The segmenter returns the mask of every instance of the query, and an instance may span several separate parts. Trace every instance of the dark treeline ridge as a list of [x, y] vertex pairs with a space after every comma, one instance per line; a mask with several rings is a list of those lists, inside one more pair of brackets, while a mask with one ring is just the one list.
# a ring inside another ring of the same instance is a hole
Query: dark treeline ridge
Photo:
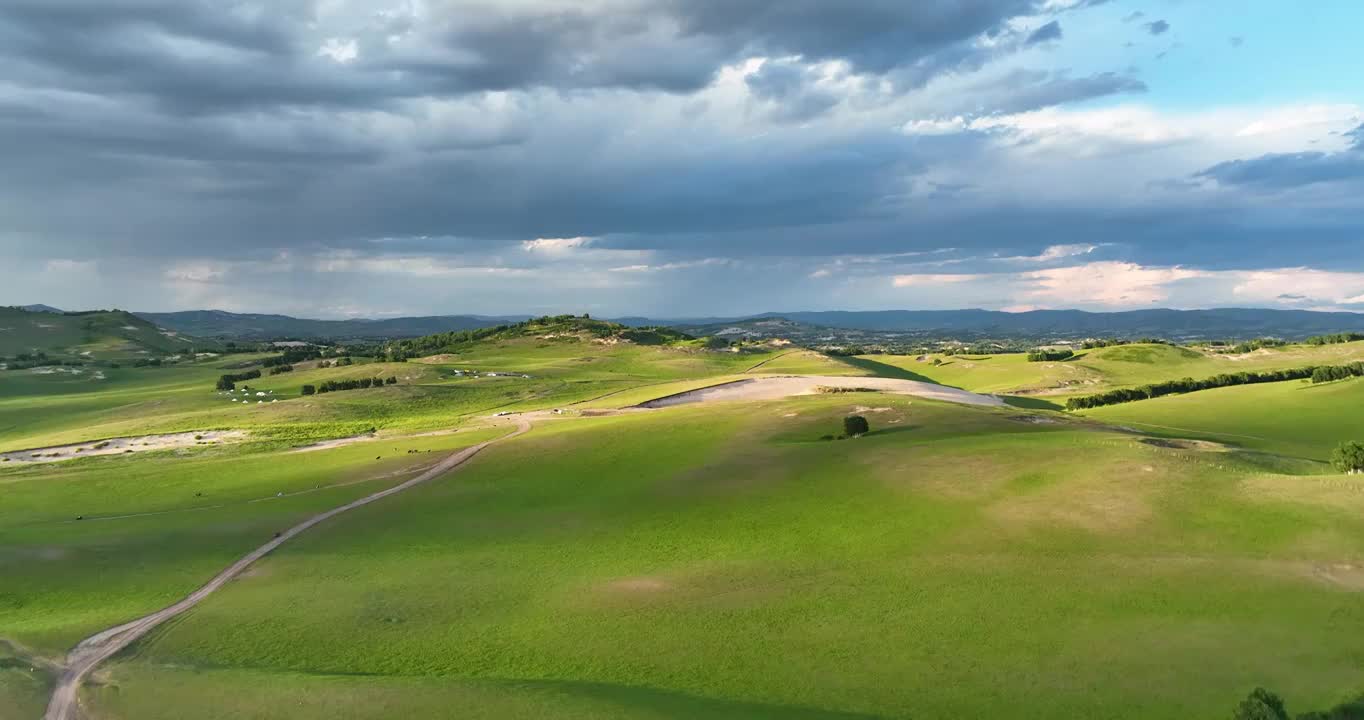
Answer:
[[1339, 344], [1360, 341], [1364, 341], [1364, 334], [1351, 332], [1343, 332], [1341, 333], [1331, 334], [1311, 337], [1304, 341], [1306, 344], [1313, 345]]
[[288, 365], [309, 360], [319, 359], [322, 355], [321, 351], [313, 349], [298, 349], [294, 350], [286, 350], [280, 355], [266, 358], [262, 360], [262, 366], [268, 368], [279, 366]]
[[1083, 341], [1081, 345], [1082, 349], [1096, 349], [1134, 344], [1152, 344], [1173, 345], [1174, 343], [1166, 339], [1150, 337], [1151, 338], [1139, 338], [1131, 339], [1111, 338], [1091, 339]]
[[[398, 382], [396, 377], [391, 376], [386, 380], [380, 377], [343, 380], [329, 380], [318, 385], [314, 388], [316, 393], [323, 393], [382, 387], [386, 384], [394, 386]], [[313, 394], [307, 390], [314, 386], [304, 386], [303, 394]]]
[[564, 341], [576, 339], [576, 333], [584, 333], [597, 338], [617, 338], [644, 345], [659, 345], [690, 340], [690, 336], [671, 328], [663, 327], [626, 327], [615, 323], [593, 319], [588, 315], [575, 315], [568, 314], [534, 318], [523, 322], [469, 330], [453, 331], [393, 342], [384, 347], [382, 355], [392, 362], [442, 353], [458, 351], [474, 343], [493, 338], [513, 338], [544, 333], [563, 336]]
[[1037, 349], [1027, 353], [1027, 360], [1030, 362], [1038, 362], [1059, 361], [1068, 360], [1076, 355], [1071, 349], [1052, 350], [1042, 349]]
[[235, 383], [238, 382], [260, 378], [261, 374], [261, 370], [252, 370], [244, 373], [234, 374], [225, 374], [220, 377], [215, 388], [220, 391], [229, 391], [235, 389]]
[[1364, 363], [1356, 362], [1345, 366], [1316, 366], [1260, 372], [1244, 372], [1219, 375], [1201, 380], [1190, 378], [1146, 385], [1135, 388], [1119, 389], [1095, 395], [1070, 398], [1067, 402], [1067, 410], [1086, 409], [1150, 399], [1167, 395], [1180, 394], [1231, 386], [1309, 379], [1316, 383], [1364, 376]]

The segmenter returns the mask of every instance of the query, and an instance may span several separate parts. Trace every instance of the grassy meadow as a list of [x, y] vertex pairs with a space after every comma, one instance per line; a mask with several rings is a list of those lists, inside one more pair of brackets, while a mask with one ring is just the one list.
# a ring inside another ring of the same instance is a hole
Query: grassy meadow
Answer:
[[[346, 717], [384, 717], [469, 701], [475, 717], [627, 717], [1094, 717], [1176, 718], [1217, 716], [1256, 683], [1323, 705], [1362, 685], [1357, 643], [1344, 629], [1358, 622], [1364, 550], [1364, 482], [1329, 476], [1270, 474], [1252, 458], [1158, 446], [1082, 424], [1021, 422], [1016, 414], [877, 395], [852, 395], [552, 422], [480, 457], [463, 473], [344, 517], [272, 555], [259, 569], [111, 666], [109, 684], [90, 690], [92, 701], [112, 717], [172, 717], [162, 687], [189, 698], [216, 686], [219, 717], [275, 717], [268, 705], [290, 708], [291, 717], [330, 716], [337, 698], [316, 688], [335, 686], [348, 703]], [[816, 439], [860, 406], [878, 430], [866, 438], [830, 443]], [[265, 675], [269, 693], [236, 698], [228, 689]]]
[[[1364, 688], [1364, 660], [1354, 633], [1364, 618], [1364, 477], [1337, 475], [1323, 462], [1338, 441], [1364, 438], [1364, 380], [1234, 387], [1071, 413], [1039, 412], [1054, 396], [1191, 376], [1347, 361], [1364, 353], [1364, 344], [1278, 348], [1233, 358], [1187, 348], [1128, 346], [1091, 351], [1064, 363], [1026, 363], [1021, 355], [836, 358], [785, 346], [730, 352], [574, 338], [500, 337], [422, 360], [320, 368], [314, 361], [246, 383], [273, 401], [244, 407], [213, 390], [214, 379], [262, 356], [232, 356], [191, 364], [107, 370], [106, 378], [0, 371], [0, 451], [189, 428], [247, 430], [244, 442], [0, 468], [0, 719], [38, 717], [53, 676], [46, 666], [91, 633], [169, 605], [285, 526], [412, 477], [451, 452], [507, 433], [493, 413], [551, 409], [530, 433], [491, 447], [456, 473], [338, 517], [291, 541], [216, 594], [104, 665], [82, 692], [91, 715], [109, 720], [175, 718], [388, 718], [398, 716], [498, 718], [1165, 718], [1222, 717], [1255, 685], [1275, 688], [1299, 707], [1326, 707]], [[615, 414], [609, 410], [720, 382], [777, 374], [870, 375], [921, 380], [1011, 396], [1018, 406], [991, 410], [874, 393], [808, 396], [779, 402], [721, 403]], [[398, 385], [301, 397], [301, 385], [375, 376], [399, 378]], [[874, 432], [858, 439], [826, 441], [850, 412], [866, 415]], [[358, 442], [303, 453], [298, 445], [365, 434]]]

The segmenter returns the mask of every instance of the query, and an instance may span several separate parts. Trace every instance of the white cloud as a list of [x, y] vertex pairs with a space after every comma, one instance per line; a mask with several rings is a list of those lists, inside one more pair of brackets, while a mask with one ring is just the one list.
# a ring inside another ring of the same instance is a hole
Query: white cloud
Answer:
[[892, 283], [896, 287], [914, 287], [930, 285], [946, 285], [973, 282], [990, 276], [977, 274], [905, 274], [895, 276]]
[[593, 239], [588, 237], [573, 237], [571, 238], [540, 238], [532, 240], [523, 241], [522, 246], [526, 252], [561, 253], [589, 245]]
[[1346, 305], [1364, 303], [1364, 273], [1336, 272], [1307, 268], [1284, 268], [1279, 269], [1234, 273], [1238, 283], [1231, 289], [1234, 296], [1256, 302], [1293, 304], [1305, 302]]
[[1146, 267], [1132, 263], [1107, 261], [1027, 272], [1021, 276], [1031, 288], [1022, 293], [1025, 299], [1069, 306], [1078, 305], [1100, 305], [1116, 307], [1148, 305], [1165, 301], [1170, 295], [1170, 285], [1182, 281], [1208, 277], [1208, 272], [1178, 267]]
[[340, 64], [346, 64], [355, 60], [359, 55], [359, 47], [357, 41], [353, 38], [344, 39], [332, 37], [326, 40], [317, 52], [318, 56], [327, 57]]

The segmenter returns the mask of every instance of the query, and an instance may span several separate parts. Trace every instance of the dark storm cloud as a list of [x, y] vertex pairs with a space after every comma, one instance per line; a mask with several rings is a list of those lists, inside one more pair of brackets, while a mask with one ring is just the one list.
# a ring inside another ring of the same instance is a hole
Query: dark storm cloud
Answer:
[[1287, 189], [1322, 183], [1364, 180], [1364, 152], [1358, 143], [1351, 150], [1334, 153], [1313, 152], [1268, 154], [1254, 158], [1220, 163], [1198, 173], [1195, 177], [1213, 180], [1222, 185], [1256, 187], [1266, 189]]
[[1027, 45], [1032, 45], [1059, 40], [1064, 36], [1059, 21], [1054, 20], [1033, 31], [1028, 37], [1025, 43]]

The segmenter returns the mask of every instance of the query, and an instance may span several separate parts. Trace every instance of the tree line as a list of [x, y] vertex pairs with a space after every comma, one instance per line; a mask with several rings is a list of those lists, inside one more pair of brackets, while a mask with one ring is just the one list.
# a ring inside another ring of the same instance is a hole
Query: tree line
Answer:
[[1067, 410], [1086, 409], [1150, 399], [1167, 395], [1180, 394], [1231, 386], [1311, 379], [1314, 383], [1346, 378], [1364, 376], [1364, 363], [1357, 362], [1346, 366], [1316, 367], [1318, 366], [1259, 372], [1243, 372], [1219, 375], [1201, 380], [1187, 378], [1145, 385], [1135, 388], [1122, 388], [1095, 395], [1074, 397], [1067, 400]]
[[1066, 349], [1057, 350], [1039, 349], [1031, 350], [1027, 355], [1027, 362], [1034, 362], [1061, 361], [1072, 358], [1076, 355], [1072, 350]]
[[1339, 344], [1359, 341], [1364, 340], [1364, 334], [1352, 332], [1343, 332], [1341, 333], [1321, 335], [1308, 338], [1304, 342], [1310, 345], [1318, 345]]
[[1132, 344], [1151, 344], [1174, 345], [1171, 341], [1161, 338], [1148, 337], [1144, 338], [1129, 339], [1111, 338], [1090, 339], [1082, 342], [1081, 349], [1098, 349], [1107, 347], [1120, 346]]
[[215, 388], [220, 391], [230, 391], [235, 389], [236, 382], [260, 378], [261, 374], [260, 370], [252, 370], [247, 372], [238, 374], [225, 374], [220, 377]]
[[386, 379], [379, 377], [344, 380], [329, 380], [319, 385], [303, 385], [301, 391], [303, 395], [309, 395], [350, 390], [376, 388], [386, 385], [395, 385], [399, 382], [395, 376], [391, 376]]

